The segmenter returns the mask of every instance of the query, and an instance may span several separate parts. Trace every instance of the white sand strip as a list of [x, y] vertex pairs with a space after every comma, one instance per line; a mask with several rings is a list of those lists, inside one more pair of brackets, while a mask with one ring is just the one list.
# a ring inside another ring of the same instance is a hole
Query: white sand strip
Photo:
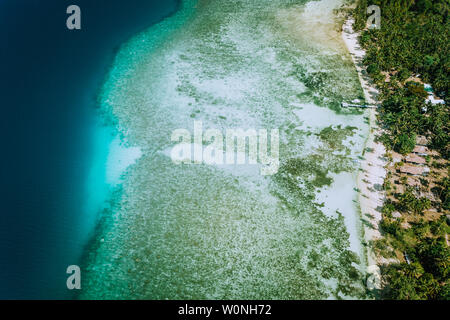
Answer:
[[[386, 171], [384, 167], [386, 163], [384, 157], [386, 151], [383, 145], [374, 141], [375, 137], [380, 131], [376, 123], [377, 109], [373, 108], [369, 110], [370, 126], [370, 133], [365, 147], [371, 150], [365, 152], [365, 159], [361, 163], [362, 170], [358, 176], [358, 187], [360, 191], [359, 198], [362, 215], [363, 219], [369, 222], [374, 228], [364, 225], [365, 242], [382, 237], [379, 230], [379, 224], [382, 218], [380, 210], [385, 198], [384, 191], [375, 191], [381, 189], [386, 175]], [[365, 98], [367, 103], [373, 105], [379, 105], [377, 98], [378, 92], [373, 86], [362, 62], [366, 52], [361, 47], [358, 41], [359, 33], [354, 32], [352, 27], [354, 22], [354, 19], [348, 19], [344, 25], [342, 35], [356, 67], [361, 84], [364, 91]], [[376, 265], [380, 263], [380, 257], [376, 257], [373, 251], [368, 248], [368, 260], [369, 272], [373, 273]]]

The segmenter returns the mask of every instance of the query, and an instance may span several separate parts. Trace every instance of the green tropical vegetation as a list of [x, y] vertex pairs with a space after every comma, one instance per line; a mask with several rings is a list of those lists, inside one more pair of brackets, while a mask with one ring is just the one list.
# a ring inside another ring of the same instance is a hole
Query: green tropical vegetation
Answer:
[[[426, 197], [417, 196], [419, 190], [407, 186], [406, 178], [400, 182], [405, 186], [403, 192], [397, 193], [396, 188], [387, 178], [383, 187], [395, 199], [386, 202], [382, 210], [383, 217], [380, 227], [385, 236], [374, 243], [375, 250], [386, 258], [395, 258], [381, 267], [383, 287], [380, 297], [388, 299], [437, 299], [446, 300], [450, 299], [450, 252], [447, 239], [449, 231], [448, 212], [450, 206], [448, 169], [450, 112], [448, 104], [434, 104], [425, 101], [429, 94], [424, 87], [424, 83], [430, 84], [436, 96], [447, 101], [448, 99], [450, 76], [450, 26], [449, 22], [450, 0], [359, 0], [351, 13], [355, 20], [354, 29], [361, 31], [360, 42], [366, 53], [364, 62], [367, 72], [380, 91], [379, 121], [385, 132], [379, 137], [388, 150], [393, 150], [404, 155], [411, 153], [416, 144], [416, 137], [421, 134], [429, 140], [429, 148], [437, 151], [445, 161], [437, 161], [428, 156], [426, 160], [431, 167], [442, 169], [447, 167], [447, 177], [438, 181], [433, 181], [432, 194], [441, 201], [433, 201]], [[366, 9], [371, 5], [378, 5], [381, 9], [381, 29], [366, 29], [367, 14]], [[427, 216], [426, 211], [432, 207], [437, 209], [435, 216]], [[420, 179], [423, 188], [429, 188], [430, 181], [425, 179]], [[404, 163], [398, 163], [396, 169]]]
[[[449, 148], [449, 131], [450, 115], [447, 104], [443, 105], [426, 104], [424, 97], [428, 95], [423, 86], [417, 79], [430, 84], [438, 96], [447, 101], [450, 83], [450, 25], [449, 18], [450, 2], [446, 0], [360, 0], [354, 12], [356, 30], [363, 30], [360, 38], [361, 44], [366, 49], [366, 56], [364, 62], [367, 67], [367, 72], [380, 88], [383, 104], [380, 112], [381, 118], [392, 134], [383, 136], [383, 142], [389, 147], [403, 154], [410, 152], [414, 135], [419, 134], [429, 136], [433, 147], [448, 158]], [[366, 8], [373, 3], [381, 8], [381, 29], [365, 29], [367, 20]], [[389, 74], [389, 82], [385, 81]]]

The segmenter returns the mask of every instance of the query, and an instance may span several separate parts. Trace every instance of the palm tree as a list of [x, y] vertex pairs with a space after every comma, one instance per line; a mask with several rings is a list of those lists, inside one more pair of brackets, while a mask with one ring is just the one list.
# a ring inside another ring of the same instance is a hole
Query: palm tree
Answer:
[[422, 266], [418, 262], [414, 262], [410, 264], [403, 264], [402, 266], [402, 270], [407, 277], [409, 278], [413, 278], [418, 279], [424, 274], [424, 270]]

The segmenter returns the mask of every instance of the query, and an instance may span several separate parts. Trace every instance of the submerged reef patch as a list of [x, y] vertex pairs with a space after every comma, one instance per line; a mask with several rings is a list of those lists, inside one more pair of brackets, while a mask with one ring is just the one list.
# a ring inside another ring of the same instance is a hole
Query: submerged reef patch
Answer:
[[[332, 174], [357, 171], [353, 161], [361, 154], [368, 128], [361, 113], [352, 115], [339, 112], [340, 102], [360, 97], [361, 90], [356, 73], [338, 37], [334, 37], [335, 20], [325, 20], [341, 2], [333, 0], [313, 1], [214, 1], [203, 1], [184, 1], [178, 13], [138, 35], [122, 46], [101, 95], [102, 107], [117, 120], [118, 129], [130, 142], [141, 147], [143, 155], [127, 172], [120, 196], [107, 214], [111, 215], [85, 259], [84, 289], [79, 298], [184, 299], [313, 299], [365, 297], [363, 266], [358, 252], [350, 251], [349, 234], [360, 231], [347, 229], [345, 221], [359, 219], [356, 206], [332, 217], [325, 215], [316, 201], [316, 192], [334, 183]], [[263, 176], [245, 168], [225, 168], [202, 165], [175, 165], [164, 152], [170, 145], [171, 132], [178, 128], [192, 128], [194, 119], [202, 122], [205, 129], [249, 128], [280, 129], [280, 168], [274, 176]], [[319, 32], [330, 32], [329, 38], [295, 31], [320, 26]], [[357, 186], [350, 174], [345, 183]], [[317, 20], [303, 19], [312, 12]]]

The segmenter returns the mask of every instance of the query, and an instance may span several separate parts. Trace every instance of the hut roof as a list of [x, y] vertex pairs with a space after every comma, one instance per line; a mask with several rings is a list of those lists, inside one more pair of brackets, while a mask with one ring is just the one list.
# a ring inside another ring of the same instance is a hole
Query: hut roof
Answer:
[[400, 154], [393, 151], [392, 152], [392, 158], [394, 163], [396, 163], [402, 161], [403, 156]]
[[406, 162], [408, 162], [418, 164], [425, 164], [426, 162], [426, 160], [422, 157], [419, 156], [415, 154], [408, 154], [410, 155], [406, 156]]
[[416, 145], [414, 149], [413, 150], [414, 153], [423, 154], [427, 154], [429, 150], [428, 149], [426, 146]]
[[406, 164], [400, 167], [400, 171], [401, 173], [405, 173], [413, 175], [421, 175], [424, 173], [424, 169], [425, 168], [416, 166]]
[[421, 185], [421, 183], [417, 178], [409, 177], [407, 179], [407, 184], [410, 186], [416, 187], [414, 186], [420, 187]]
[[417, 136], [416, 139], [416, 144], [422, 146], [426, 146], [428, 143], [427, 139], [425, 138], [427, 137], [421, 136]]

